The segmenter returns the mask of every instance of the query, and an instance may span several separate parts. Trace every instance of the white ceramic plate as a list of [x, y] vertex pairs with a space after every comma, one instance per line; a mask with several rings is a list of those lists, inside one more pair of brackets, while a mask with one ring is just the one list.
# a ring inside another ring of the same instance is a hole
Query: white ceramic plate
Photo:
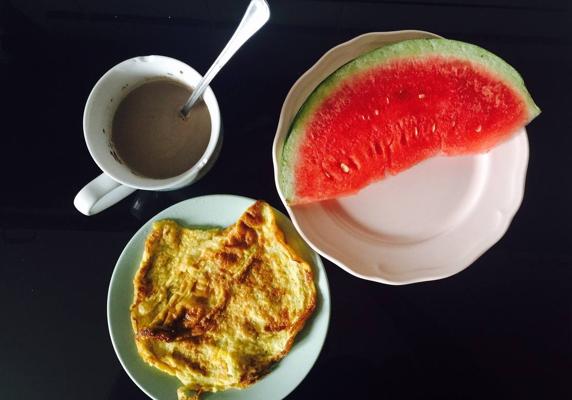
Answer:
[[[119, 258], [112, 276], [108, 294], [107, 314], [109, 329], [114, 349], [124, 369], [135, 383], [150, 397], [157, 400], [177, 399], [176, 391], [181, 384], [178, 379], [145, 364], [138, 355], [131, 325], [129, 308], [133, 299], [133, 278], [140, 262], [144, 247], [144, 243], [153, 221], [166, 218], [174, 219], [187, 226], [216, 226], [225, 227], [234, 223], [240, 216], [255, 200], [229, 195], [213, 195], [190, 199], [169, 207], [148, 221], [133, 237], [128, 243]], [[306, 245], [287, 218], [278, 212], [278, 224], [284, 232], [289, 244], [313, 267], [317, 287], [318, 299], [317, 308], [295, 340], [291, 350], [286, 357], [277, 364], [271, 372], [251, 387], [241, 390], [230, 390], [211, 394], [205, 393], [200, 397], [206, 399], [270, 400], [284, 398], [302, 381], [315, 362], [323, 345], [328, 328], [330, 312], [330, 294], [325, 271], [319, 256]]]
[[297, 81], [288, 94], [282, 108], [273, 148], [273, 157], [276, 186], [294, 224], [306, 241], [320, 254], [350, 273], [361, 278], [391, 284], [404, 284], [439, 279], [452, 275], [466, 268], [503, 236], [522, 201], [528, 160], [528, 141], [524, 128], [508, 141], [484, 154], [460, 157], [437, 157], [421, 163], [409, 170], [371, 185], [355, 195], [313, 204], [289, 207], [280, 188], [278, 178], [283, 145], [293, 118], [305, 100], [318, 84], [339, 67], [367, 51], [392, 43], [414, 38], [438, 37], [434, 34], [418, 31], [393, 32], [365, 34], [334, 48], [327, 53]]

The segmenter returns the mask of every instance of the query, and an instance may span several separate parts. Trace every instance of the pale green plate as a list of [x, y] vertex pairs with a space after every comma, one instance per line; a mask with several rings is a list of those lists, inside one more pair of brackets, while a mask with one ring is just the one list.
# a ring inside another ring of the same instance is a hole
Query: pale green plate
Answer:
[[[176, 390], [181, 385], [178, 379], [145, 364], [138, 355], [132, 330], [129, 310], [133, 297], [133, 279], [143, 253], [144, 243], [153, 221], [166, 218], [174, 219], [188, 227], [218, 226], [223, 227], [233, 224], [254, 201], [248, 198], [229, 195], [212, 195], [190, 199], [174, 205], [159, 213], [139, 229], [126, 246], [119, 258], [112, 276], [108, 294], [107, 313], [109, 329], [114, 349], [123, 367], [134, 382], [149, 396], [157, 400], [177, 400]], [[289, 220], [282, 214], [278, 212], [278, 224], [284, 232], [288, 241], [307, 262], [313, 267], [317, 284], [318, 302], [316, 310], [296, 339], [289, 354], [275, 366], [271, 372], [251, 387], [241, 390], [230, 390], [201, 396], [202, 399], [225, 399], [264, 400], [281, 399], [288, 395], [304, 378], [312, 367], [322, 348], [328, 328], [330, 313], [330, 295], [325, 270], [319, 257], [301, 238]]]

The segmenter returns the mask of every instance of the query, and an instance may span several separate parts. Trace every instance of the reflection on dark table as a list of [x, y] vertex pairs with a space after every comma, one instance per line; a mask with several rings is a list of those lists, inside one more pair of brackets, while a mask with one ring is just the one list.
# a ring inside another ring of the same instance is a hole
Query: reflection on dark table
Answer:
[[361, 33], [412, 28], [431, 31], [447, 37], [473, 42], [499, 54], [520, 71], [543, 114], [529, 126], [530, 160], [524, 203], [505, 237], [466, 271], [442, 281], [394, 287], [356, 279], [329, 262], [325, 262], [332, 293], [332, 315], [328, 339], [314, 369], [288, 398], [378, 398], [393, 399], [572, 398], [572, 208], [570, 92], [572, 25], [570, 6], [566, 0], [543, 2], [535, 0], [469, 0], [460, 2], [403, 0], [359, 2], [331, 1], [271, 1], [272, 22], [241, 49], [211, 85], [220, 104], [225, 132], [224, 144], [218, 161], [210, 173], [193, 186], [173, 192], [138, 192], [110, 209], [90, 218], [80, 215], [71, 204], [76, 191], [99, 173], [83, 142], [82, 111], [90, 89], [106, 70], [124, 59], [149, 53], [176, 57], [204, 73], [232, 33], [248, 1], [111, 1], [63, 0], [51, 1], [13, 0], [0, 5], [0, 90], [2, 125], [2, 195], [0, 199], [0, 303], [4, 308], [0, 342], [0, 385], [3, 399], [143, 399], [147, 397], [130, 381], [115, 356], [108, 334], [105, 310], [108, 284], [116, 259], [133, 233], [153, 214], [182, 200], [206, 194], [227, 193], [264, 199], [283, 211], [274, 186], [271, 149], [282, 101], [295, 80], [328, 49]]

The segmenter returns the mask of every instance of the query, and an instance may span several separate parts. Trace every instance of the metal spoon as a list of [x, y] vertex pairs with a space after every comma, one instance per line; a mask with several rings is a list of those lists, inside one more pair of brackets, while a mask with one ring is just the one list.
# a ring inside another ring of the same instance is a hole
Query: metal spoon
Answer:
[[190, 97], [182, 108], [181, 113], [183, 117], [186, 117], [192, 107], [202, 96], [204, 92], [214, 77], [243, 44], [267, 22], [270, 16], [269, 6], [265, 0], [252, 0], [249, 5], [239, 25], [231, 38], [212, 65], [199, 82]]

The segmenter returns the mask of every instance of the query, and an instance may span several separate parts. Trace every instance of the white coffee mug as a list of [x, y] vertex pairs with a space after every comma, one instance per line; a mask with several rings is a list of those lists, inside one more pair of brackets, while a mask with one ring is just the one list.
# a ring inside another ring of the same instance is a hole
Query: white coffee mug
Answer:
[[209, 143], [201, 158], [191, 168], [179, 175], [164, 179], [154, 179], [135, 174], [123, 163], [118, 159], [111, 144], [111, 132], [113, 117], [118, 105], [130, 91], [150, 80], [165, 78], [181, 82], [187, 86], [195, 87], [202, 76], [191, 67], [175, 59], [163, 56], [152, 55], [128, 59], [111, 68], [96, 84], [89, 95], [84, 111], [83, 122], [84, 137], [90, 154], [103, 173], [87, 184], [75, 197], [74, 205], [84, 215], [94, 215], [120, 201], [137, 189], [162, 191], [178, 189], [194, 182], [208, 171], [218, 155], [222, 138], [220, 132], [221, 128], [220, 111], [216, 98], [211, 88], [207, 89], [202, 97], [210, 114], [211, 128]]

